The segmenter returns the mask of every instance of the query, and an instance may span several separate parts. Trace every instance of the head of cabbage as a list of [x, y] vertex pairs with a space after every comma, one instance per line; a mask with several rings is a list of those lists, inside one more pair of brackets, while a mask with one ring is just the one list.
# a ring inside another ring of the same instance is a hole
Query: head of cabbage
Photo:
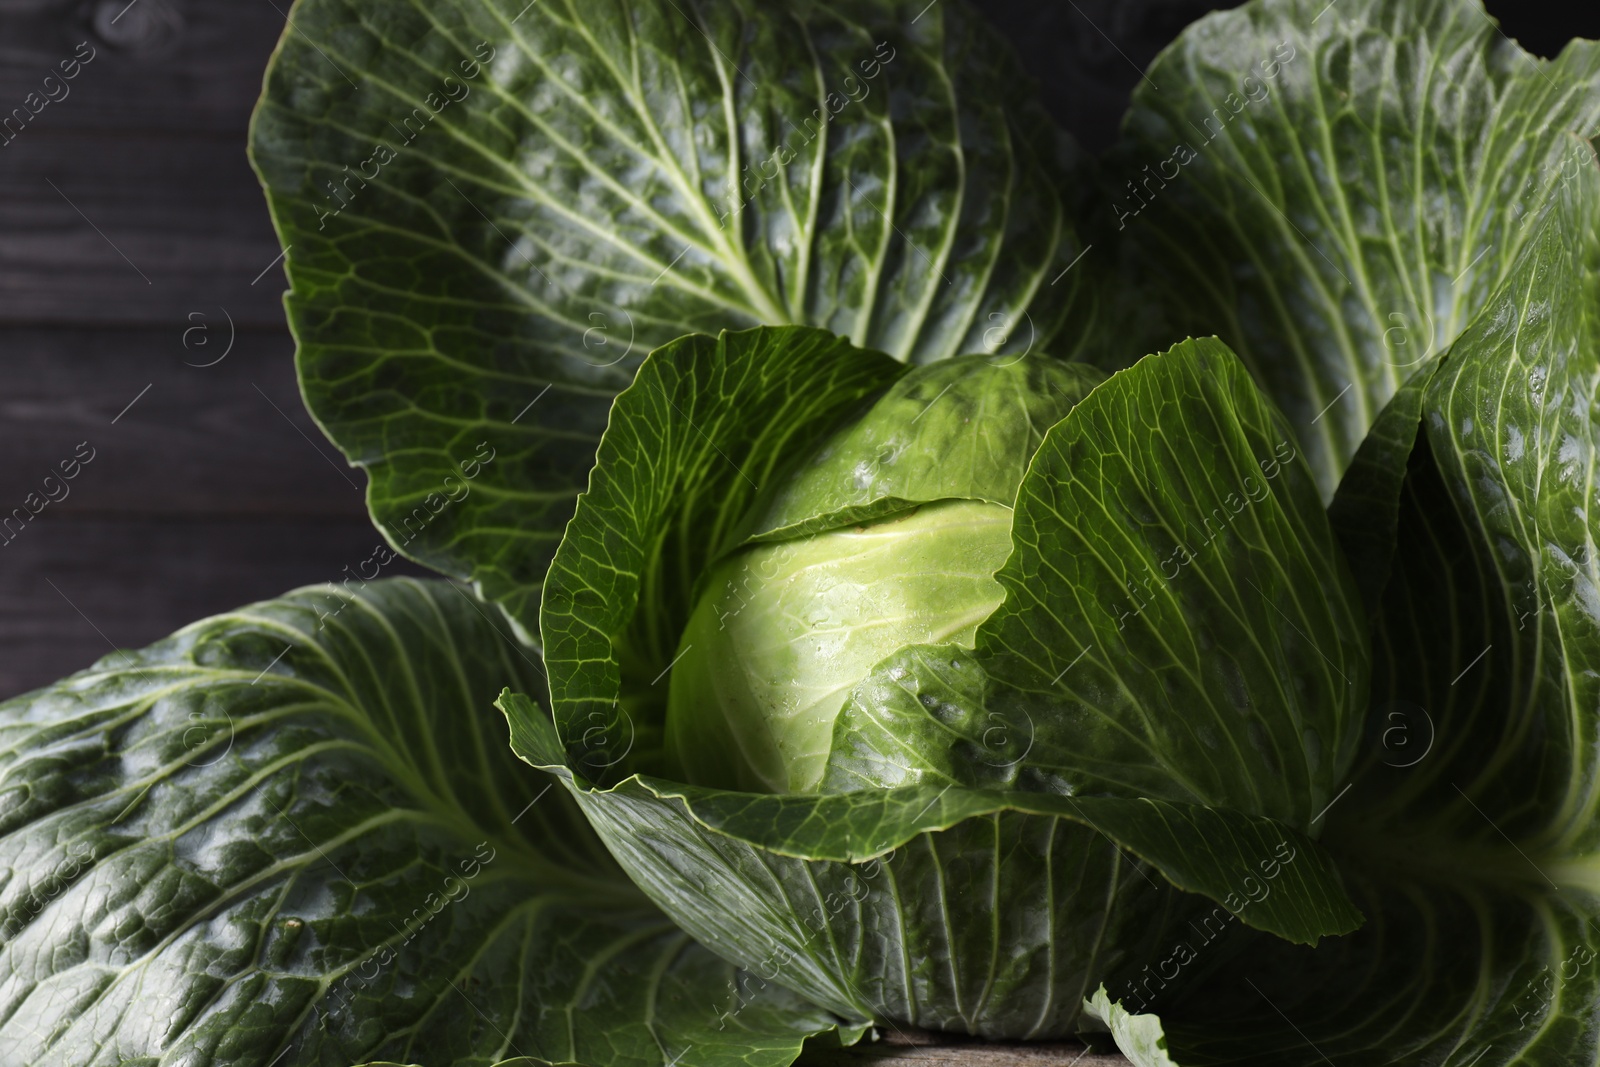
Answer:
[[789, 326], [683, 339], [653, 353], [614, 407], [593, 475], [548, 576], [541, 617], [554, 722], [525, 699], [506, 702], [514, 749], [561, 778], [614, 857], [660, 908], [714, 952], [843, 1016], [1008, 1038], [1067, 1036], [1097, 984], [1124, 985], [1170, 957], [1190, 920], [1219, 937], [1237, 920], [1299, 943], [1351, 929], [1359, 918], [1307, 833], [1353, 758], [1366, 679], [1366, 624], [1310, 475], [1282, 461], [1283, 421], [1220, 341], [1189, 341], [1116, 375], [1044, 357], [969, 356], [908, 368], [819, 330]]
[[669, 766], [694, 784], [777, 793], [813, 793], [821, 790], [836, 721], [850, 690], [883, 661], [907, 646], [950, 643], [971, 648], [978, 626], [1005, 598], [994, 576], [1011, 552], [1011, 503], [1041, 436], [1104, 376], [1085, 365], [977, 356], [933, 364], [902, 379], [781, 482], [757, 524], [757, 537], [706, 573], [673, 664], [666, 727]]

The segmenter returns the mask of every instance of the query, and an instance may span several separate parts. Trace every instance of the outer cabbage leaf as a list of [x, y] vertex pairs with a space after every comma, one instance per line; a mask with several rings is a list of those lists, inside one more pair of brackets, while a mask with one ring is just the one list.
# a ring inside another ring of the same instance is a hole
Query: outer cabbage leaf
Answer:
[[563, 791], [513, 757], [491, 703], [501, 685], [539, 686], [539, 667], [489, 619], [489, 606], [446, 583], [390, 580], [352, 590], [308, 589], [196, 623], [144, 651], [120, 653], [50, 687], [0, 705], [0, 1059], [33, 1065], [338, 1065], [383, 1060], [447, 1067], [556, 1063], [653, 1067], [671, 1063], [784, 1067], [808, 1035], [832, 1029], [838, 1020], [776, 987], [764, 988], [688, 939], [618, 871]]
[[[1391, 396], [1415, 370], [1447, 349], [1509, 273], [1531, 233], [1528, 225], [1587, 163], [1588, 151], [1571, 133], [1593, 136], [1600, 127], [1600, 45], [1574, 41], [1554, 62], [1534, 58], [1505, 37], [1476, 0], [1260, 0], [1195, 22], [1152, 65], [1124, 122], [1124, 141], [1106, 167], [1108, 200], [1097, 208], [1105, 240], [1120, 240], [1125, 265], [1147, 284], [1127, 318], [1155, 325], [1160, 342], [1185, 333], [1217, 333], [1240, 355], [1292, 422], [1326, 500]], [[1146, 350], [1137, 343], [1125, 347], [1125, 360]]]
[[559, 774], [625, 870], [679, 923], [719, 954], [842, 1015], [1001, 1038], [1059, 1037], [1072, 1033], [1082, 997], [1096, 982], [1129, 977], [1183, 923], [1242, 923], [1298, 943], [1349, 931], [1362, 921], [1329, 863], [1309, 838], [1275, 821], [1224, 809], [1144, 799], [1082, 797], [927, 786], [826, 795], [751, 794], [709, 789], [636, 776], [600, 791], [567, 768], [555, 731], [526, 697], [508, 693], [501, 702], [513, 729], [513, 748], [533, 765]]
[[1161, 1025], [1168, 1052], [1177, 1064], [1445, 1064], [1454, 1065], [1600, 1064], [1600, 876], [1600, 822], [1595, 819], [1600, 695], [1600, 562], [1594, 558], [1600, 508], [1595, 459], [1600, 420], [1600, 174], [1592, 160], [1526, 246], [1509, 276], [1451, 350], [1423, 395], [1423, 438], [1411, 458], [1399, 521], [1399, 552], [1379, 619], [1371, 746], [1325, 838], [1370, 922], [1356, 934], [1302, 954], [1262, 942], [1188, 996], [1108, 984], [1109, 998]]
[[586, 519], [571, 524], [545, 584], [542, 629], [553, 698], [567, 713], [565, 738], [573, 764], [595, 781], [614, 780], [626, 766], [659, 767], [669, 671], [700, 579], [710, 563], [743, 539], [744, 517], [844, 416], [907, 370], [882, 354], [863, 351], [825, 331], [807, 327], [760, 328], [712, 337], [692, 335], [658, 349], [641, 368], [635, 384], [619, 398], [582, 504]]
[[[653, 353], [615, 407], [593, 476], [551, 570], [542, 618], [554, 712], [553, 726], [523, 697], [503, 698], [518, 754], [559, 774], [623, 866], [669, 913], [708, 946], [840, 1013], [1000, 1037], [1042, 1037], [1069, 1034], [1091, 982], [1119, 974], [1186, 918], [1247, 922], [1303, 942], [1352, 927], [1360, 920], [1309, 838], [1261, 814], [1128, 797], [1074, 797], [937, 784], [819, 796], [747, 794], [684, 786], [630, 772], [653, 772], [670, 659], [700, 572], [737, 538], [739, 512], [754, 507], [831, 423], [856, 411], [869, 384], [881, 391], [903, 370], [812, 329], [788, 328], [682, 339]], [[1232, 388], [1250, 384], [1237, 365], [1219, 371]], [[1162, 374], [1157, 360], [1134, 379]]]
[[[1066, 271], [1080, 252], [1059, 198], [1065, 147], [1027, 91], [1009, 47], [962, 3], [650, 0], [442, 0], [297, 0], [252, 126], [252, 153], [286, 251], [287, 303], [307, 406], [350, 460], [368, 471], [370, 510], [398, 548], [419, 561], [474, 583], [531, 634], [543, 576], [590, 464], [611, 402], [649, 350], [685, 333], [788, 323], [823, 325], [863, 346], [919, 363], [969, 351], [1012, 353], [1051, 345], [1082, 275]], [[493, 458], [463, 493], [462, 469], [481, 450]]]

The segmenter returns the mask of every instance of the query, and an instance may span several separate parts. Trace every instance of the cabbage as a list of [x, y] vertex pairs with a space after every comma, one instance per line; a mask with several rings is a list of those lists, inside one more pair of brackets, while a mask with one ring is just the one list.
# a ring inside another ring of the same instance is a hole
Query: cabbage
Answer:
[[0, 707], [0, 1059], [31, 1064], [788, 1067], [804, 1049], [907, 1026], [1017, 1040], [1097, 1034], [1141, 1067], [1600, 1064], [1600, 605], [1595, 461], [1600, 355], [1600, 47], [1577, 41], [1548, 63], [1522, 53], [1473, 0], [1255, 0], [1192, 24], [1147, 70], [1110, 153], [1089, 161], [1053, 129], [1008, 49], [962, 1], [297, 0], [251, 126], [251, 152], [283, 243], [300, 382], [310, 414], [368, 479], [368, 507], [391, 548], [457, 581], [342, 579], [212, 617]]

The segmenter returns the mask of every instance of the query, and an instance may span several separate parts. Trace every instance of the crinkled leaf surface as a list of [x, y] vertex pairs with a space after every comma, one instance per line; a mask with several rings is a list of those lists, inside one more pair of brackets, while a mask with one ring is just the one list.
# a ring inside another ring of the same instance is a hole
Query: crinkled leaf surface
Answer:
[[[1031, 97], [1008, 47], [962, 3], [654, 0], [442, 0], [297, 0], [252, 126], [252, 150], [285, 250], [301, 381], [310, 410], [349, 458], [370, 474], [369, 506], [396, 546], [417, 560], [474, 582], [531, 634], [543, 574], [589, 468], [610, 402], [649, 350], [685, 333], [792, 323], [823, 325], [863, 346], [919, 363], [970, 351], [1013, 353], [1051, 345], [1082, 275], [1062, 273], [1080, 251], [1059, 199], [1064, 146]], [[482, 444], [494, 458], [461, 496], [462, 470]]]
[[[551, 571], [542, 618], [553, 695], [554, 723], [514, 693], [503, 699], [518, 754], [561, 775], [615, 856], [646, 891], [707, 946], [838, 1012], [1000, 1037], [1059, 1036], [1070, 1033], [1090, 984], [1153, 952], [1167, 928], [1216, 905], [1173, 885], [1225, 902], [1221, 913], [1306, 942], [1360, 921], [1308, 838], [1261, 814], [1126, 797], [1073, 797], [976, 789], [949, 782], [833, 795], [756, 795], [690, 787], [628, 773], [654, 767], [650, 745], [664, 715], [661, 696], [697, 574], [737, 535], [739, 511], [756, 506], [831, 423], [905, 372], [884, 357], [875, 362], [822, 331], [793, 327], [684, 339], [653, 353], [614, 409], [594, 473]], [[1242, 367], [1217, 358], [1218, 396], [1251, 386]], [[1280, 891], [1257, 901], [1240, 886], [1260, 884], [1270, 868]], [[1300, 494], [1321, 521], [1314, 490], [1302, 474]], [[1242, 448], [1253, 440], [1233, 422], [1225, 440]], [[1202, 376], [1174, 376], [1174, 389], [1201, 388]], [[1271, 421], [1257, 397], [1254, 418]], [[1302, 858], [1285, 865], [1280, 848]]]
[[1359, 599], [1291, 433], [1226, 345], [1210, 339], [1187, 341], [1111, 377], [1046, 433], [1017, 495], [1012, 554], [997, 575], [1007, 599], [980, 627], [972, 654], [954, 646], [916, 646], [897, 652], [855, 690], [837, 721], [827, 787], [845, 789], [928, 781], [1070, 793], [1109, 792], [1210, 804], [1277, 818], [1304, 829], [1335, 795], [1354, 755], [1367, 696], [1367, 634]]
[[[1106, 240], [1118, 240], [1128, 267], [1150, 284], [1126, 317], [1148, 323], [1165, 314], [1157, 339], [1216, 332], [1239, 354], [1289, 417], [1326, 500], [1389, 398], [1416, 368], [1446, 350], [1508, 273], [1531, 233], [1529, 223], [1588, 161], [1585, 138], [1600, 129], [1600, 46], [1575, 41], [1553, 62], [1532, 57], [1503, 35], [1476, 0], [1260, 0], [1195, 22], [1151, 67], [1124, 122], [1125, 140], [1106, 168], [1108, 199], [1097, 211]], [[1129, 361], [1145, 353], [1138, 341], [1123, 353]]]
[[1600, 376], [1600, 174], [1591, 162], [1576, 179], [1567, 203], [1535, 233], [1512, 272], [1440, 366], [1422, 401], [1424, 436], [1412, 458], [1399, 520], [1399, 552], [1379, 620], [1373, 741], [1346, 797], [1330, 816], [1328, 842], [1370, 922], [1361, 932], [1306, 954], [1259, 944], [1197, 994], [1163, 1000], [1160, 989], [1109, 986], [1111, 999], [1159, 1014], [1174, 1061], [1181, 1064], [1448, 1064], [1452, 1067], [1600, 1063], [1600, 911], [1596, 768], [1600, 670], [1595, 454]]
[[687, 938], [617, 871], [562, 789], [512, 756], [492, 702], [501, 685], [540, 686], [539, 667], [488, 618], [489, 607], [448, 583], [389, 580], [350, 591], [310, 589], [199, 622], [140, 652], [114, 654], [90, 669], [0, 708], [0, 1060], [31, 1065], [327, 1065], [386, 1060], [436, 1067], [483, 1067], [498, 1062], [649, 1066], [670, 1063], [784, 1067], [808, 1035], [832, 1028], [837, 1020], [774, 986], [762, 989]]
[[[780, 856], [855, 864], [881, 857], [917, 835], [948, 828], [969, 818], [1008, 810], [1059, 817], [1091, 827], [1150, 862], [1178, 887], [1222, 901], [1232, 892], [1238, 901], [1231, 906], [1249, 924], [1301, 943], [1354, 928], [1361, 921], [1309, 839], [1275, 821], [1197, 805], [1141, 798], [1073, 797], [919, 785], [905, 788], [813, 795], [747, 793], [685, 785], [635, 776], [611, 792], [675, 803], [677, 822]], [[530, 763], [568, 780], [575, 777], [561, 760], [554, 728], [531, 698], [508, 692], [498, 701], [510, 724], [513, 749]], [[1244, 892], [1236, 883], [1269, 869], [1262, 861], [1276, 856], [1283, 870], [1297, 862], [1302, 851], [1308, 856], [1272, 904]], [[603, 801], [590, 808], [588, 783], [578, 782], [580, 803], [604, 818]], [[1296, 907], [1309, 898], [1315, 901], [1310, 907]]]
[[[1132, 973], [1180, 920], [1212, 913], [1303, 944], [1354, 928], [1362, 921], [1318, 847], [1303, 835], [1270, 819], [1196, 805], [1141, 799], [1060, 796], [925, 786], [818, 796], [736, 793], [634, 776], [607, 790], [596, 790], [566, 767], [554, 730], [529, 698], [509, 693], [502, 698], [518, 754], [562, 777], [608, 846], [640, 885], [698, 939], [729, 958], [847, 1016], [865, 1016], [1001, 1037], [1059, 1036], [1069, 1031], [1092, 980]], [[1170, 884], [1220, 903], [1173, 893], [1153, 879], [1157, 872]]]

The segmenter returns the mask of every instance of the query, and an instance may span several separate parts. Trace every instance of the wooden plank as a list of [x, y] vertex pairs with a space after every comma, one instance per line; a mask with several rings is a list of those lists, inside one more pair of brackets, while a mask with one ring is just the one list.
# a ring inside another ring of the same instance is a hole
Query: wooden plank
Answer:
[[[139, 0], [130, 6], [127, 0], [9, 0], [4, 9], [4, 32], [0, 36], [0, 114], [7, 114], [35, 91], [46, 101], [44, 77], [57, 78], [47, 90], [59, 99], [31, 105], [40, 109], [19, 135], [18, 146], [37, 132], [101, 131], [117, 137], [150, 132], [227, 135], [242, 145], [245, 127], [260, 87], [260, 75], [283, 28], [288, 0]], [[72, 59], [86, 41], [88, 61], [69, 82], [61, 83], [62, 61]]]
[[5, 166], [0, 169], [0, 322], [146, 324], [181, 329], [190, 310], [227, 307], [238, 326], [281, 326], [281, 294], [285, 286], [281, 267], [272, 265], [280, 254], [261, 191], [245, 158], [243, 136], [224, 139], [190, 136], [123, 138], [42, 131], [5, 149]]
[[[64, 328], [15, 328], [5, 331], [0, 381], [0, 517], [23, 505], [29, 493], [42, 494], [44, 514], [77, 514], [326, 516], [343, 521], [363, 521], [365, 475], [349, 468], [304, 410], [295, 379], [292, 342], [286, 330], [238, 330], [228, 351], [229, 329], [219, 307], [160, 329], [102, 331]], [[61, 464], [92, 449], [92, 460], [65, 482]]]
[[[20, 536], [0, 545], [0, 699], [41, 686], [87, 666], [118, 648], [140, 648], [195, 620], [309, 584], [341, 580], [368, 559], [382, 538], [365, 520], [253, 517], [247, 520], [110, 518], [49, 515], [48, 511]], [[424, 573], [422, 569], [398, 559], [382, 569], [383, 576]]]

